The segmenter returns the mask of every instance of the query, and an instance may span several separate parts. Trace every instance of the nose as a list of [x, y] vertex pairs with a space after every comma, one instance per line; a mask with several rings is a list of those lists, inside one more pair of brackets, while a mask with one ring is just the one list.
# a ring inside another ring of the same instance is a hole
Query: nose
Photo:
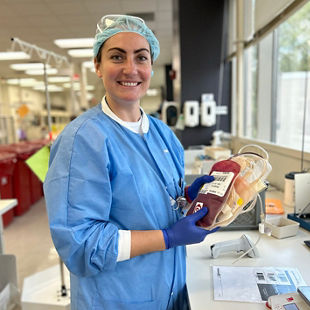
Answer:
[[137, 72], [137, 66], [134, 60], [129, 58], [128, 58], [124, 64], [123, 73], [129, 75], [138, 73]]

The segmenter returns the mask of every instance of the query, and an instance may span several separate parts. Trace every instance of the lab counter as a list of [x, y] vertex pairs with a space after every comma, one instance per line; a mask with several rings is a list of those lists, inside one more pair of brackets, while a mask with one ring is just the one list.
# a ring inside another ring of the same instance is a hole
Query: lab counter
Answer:
[[[296, 235], [288, 238], [278, 239], [272, 236], [262, 235], [261, 236], [257, 230], [221, 231], [208, 235], [202, 243], [187, 246], [187, 286], [190, 300], [191, 310], [217, 310], [225, 308], [243, 310], [266, 309], [264, 303], [256, 303], [225, 301], [218, 301], [213, 299], [213, 285], [212, 266], [227, 266], [268, 267], [276, 267], [297, 268], [306, 284], [310, 286], [310, 270], [309, 266], [310, 258], [310, 249], [304, 244], [304, 240], [310, 240], [310, 232], [300, 227]], [[215, 259], [211, 257], [211, 253], [210, 246], [216, 243], [229, 240], [234, 240], [239, 238], [244, 234], [250, 237], [255, 244], [260, 235], [261, 238], [257, 245], [259, 256], [252, 258], [245, 256], [235, 263], [231, 264], [244, 252], [227, 252], [220, 255]], [[283, 193], [276, 190], [266, 192], [266, 197], [279, 199], [283, 202]], [[293, 208], [283, 204], [285, 214], [293, 212]], [[267, 219], [274, 217], [286, 215], [267, 215]]]
[[262, 235], [257, 247], [259, 253], [259, 257], [251, 258], [247, 256], [243, 257], [239, 261], [232, 265], [232, 262], [238, 258], [243, 252], [229, 252], [221, 254], [218, 258], [214, 259], [211, 256], [211, 252], [210, 247], [212, 244], [228, 240], [232, 240], [240, 238], [244, 233], [249, 236], [254, 244], [259, 236], [259, 232], [255, 230], [241, 231], [221, 231], [208, 235], [202, 243], [187, 246], [187, 286], [190, 300], [191, 310], [203, 310], [234, 309], [243, 310], [266, 309], [264, 303], [233, 302], [234, 301], [216, 301], [213, 297], [213, 283], [212, 270], [211, 266], [238, 266], [261, 267], [289, 267], [298, 269], [307, 285], [310, 285], [310, 270], [309, 266], [310, 256], [310, 249], [304, 244], [304, 240], [310, 240], [310, 232], [299, 227], [298, 233], [295, 236], [283, 239], [277, 239], [271, 236]]
[[2, 236], [3, 230], [3, 228], [2, 215], [13, 208], [17, 205], [17, 199], [0, 199], [0, 254], [3, 254], [4, 252], [4, 245]]

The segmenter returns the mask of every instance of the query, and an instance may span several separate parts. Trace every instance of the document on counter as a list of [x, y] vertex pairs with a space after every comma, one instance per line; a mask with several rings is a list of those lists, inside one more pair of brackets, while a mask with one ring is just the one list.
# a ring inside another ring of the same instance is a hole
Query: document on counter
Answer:
[[221, 266], [212, 266], [214, 290], [214, 300], [248, 302], [256, 302], [258, 303], [267, 301], [269, 296], [288, 293], [296, 291], [298, 286], [306, 285], [300, 273], [297, 268], [269, 267], [243, 267]]

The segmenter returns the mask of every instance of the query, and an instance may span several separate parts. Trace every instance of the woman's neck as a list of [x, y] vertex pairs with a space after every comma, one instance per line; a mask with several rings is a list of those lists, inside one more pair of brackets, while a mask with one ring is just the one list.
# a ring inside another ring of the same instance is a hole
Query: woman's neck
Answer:
[[139, 101], [135, 103], [125, 103], [117, 102], [109, 97], [110, 96], [106, 95], [105, 99], [107, 103], [107, 104], [113, 113], [122, 120], [128, 122], [138, 122], [141, 117], [141, 113]]

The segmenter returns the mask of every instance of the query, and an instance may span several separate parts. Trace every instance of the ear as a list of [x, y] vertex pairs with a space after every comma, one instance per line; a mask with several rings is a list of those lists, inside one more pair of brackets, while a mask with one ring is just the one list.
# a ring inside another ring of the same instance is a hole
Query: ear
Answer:
[[102, 78], [102, 74], [100, 70], [100, 63], [97, 62], [96, 58], [94, 58], [94, 64], [96, 75], [100, 78]]

